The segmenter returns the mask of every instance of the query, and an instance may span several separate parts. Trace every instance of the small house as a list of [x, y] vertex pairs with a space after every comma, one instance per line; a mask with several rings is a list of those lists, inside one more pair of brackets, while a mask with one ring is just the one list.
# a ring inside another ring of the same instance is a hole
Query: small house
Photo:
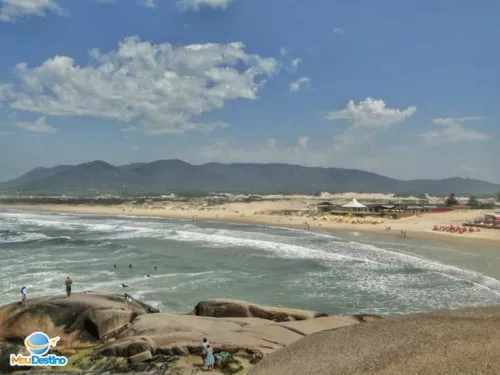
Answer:
[[319, 213], [320, 212], [328, 212], [332, 211], [332, 210], [334, 206], [332, 203], [328, 202], [322, 202], [317, 205]]

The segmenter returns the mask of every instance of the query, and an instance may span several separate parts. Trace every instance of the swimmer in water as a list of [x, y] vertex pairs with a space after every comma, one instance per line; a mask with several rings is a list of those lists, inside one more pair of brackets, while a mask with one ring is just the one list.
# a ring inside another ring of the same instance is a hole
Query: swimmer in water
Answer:
[[133, 265], [131, 264], [129, 264], [129, 269], [132, 269], [133, 267]]

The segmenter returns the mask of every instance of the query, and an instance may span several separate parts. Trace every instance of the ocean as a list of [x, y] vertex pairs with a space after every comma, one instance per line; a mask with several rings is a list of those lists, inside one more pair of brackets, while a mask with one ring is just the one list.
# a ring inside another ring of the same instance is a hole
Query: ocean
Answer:
[[71, 276], [73, 280], [73, 291], [98, 290], [129, 294], [166, 312], [183, 313], [191, 311], [198, 301], [214, 298], [228, 298], [245, 300], [267, 305], [292, 307], [316, 310], [331, 314], [365, 313], [391, 315], [431, 311], [435, 309], [500, 304], [499, 252], [493, 248], [465, 245], [454, 246], [418, 240], [350, 232], [320, 233], [294, 229], [214, 222], [175, 221], [162, 218], [121, 217], [0, 210], [0, 304], [18, 301], [20, 287], [27, 286], [28, 298], [64, 293], [64, 277]]

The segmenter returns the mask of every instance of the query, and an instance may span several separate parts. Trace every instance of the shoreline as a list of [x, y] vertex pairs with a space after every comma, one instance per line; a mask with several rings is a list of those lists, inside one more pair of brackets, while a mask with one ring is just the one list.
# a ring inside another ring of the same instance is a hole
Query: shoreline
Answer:
[[[420, 217], [412, 217], [396, 220], [389, 219], [377, 224], [364, 223], [360, 224], [340, 223], [320, 220], [302, 216], [287, 216], [272, 214], [266, 214], [256, 211], [248, 210], [242, 211], [240, 206], [244, 205], [251, 209], [252, 204], [241, 204], [237, 206], [241, 210], [230, 209], [231, 204], [208, 209], [202, 208], [165, 206], [161, 207], [156, 207], [121, 205], [110, 206], [96, 205], [36, 204], [8, 204], [0, 203], [0, 209], [10, 209], [30, 211], [111, 216], [121, 216], [154, 217], [175, 220], [204, 221], [213, 221], [231, 223], [261, 225], [272, 227], [300, 229], [333, 234], [337, 232], [359, 232], [377, 235], [388, 238], [401, 238], [401, 230], [407, 231], [407, 240], [418, 239], [451, 244], [499, 245], [500, 241], [500, 230], [485, 229], [480, 232], [460, 234], [443, 232], [435, 232], [431, 230], [434, 225], [453, 224], [457, 225], [457, 218], [447, 214], [427, 214]], [[392, 231], [386, 231], [386, 227], [391, 227]], [[269, 202], [269, 206], [274, 204], [277, 202]], [[430, 229], [423, 229], [424, 225]]]

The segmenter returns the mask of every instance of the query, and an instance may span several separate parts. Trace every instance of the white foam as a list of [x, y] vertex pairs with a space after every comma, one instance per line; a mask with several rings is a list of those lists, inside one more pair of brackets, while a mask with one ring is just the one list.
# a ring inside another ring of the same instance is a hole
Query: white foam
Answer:
[[441, 263], [437, 261], [419, 257], [415, 255], [383, 249], [369, 244], [352, 243], [350, 244], [368, 251], [383, 254], [393, 259], [397, 259], [407, 264], [434, 271], [444, 275], [450, 276], [455, 275], [460, 280], [464, 281], [477, 282], [478, 284], [483, 286], [493, 293], [500, 295], [500, 281], [492, 277], [487, 276], [480, 273]]
[[[152, 279], [144, 279], [143, 270], [139, 276], [134, 271], [127, 275], [121, 270], [102, 269], [104, 264], [113, 264], [118, 259], [126, 257], [140, 262], [161, 257], [164, 253], [139, 249], [140, 244], [127, 242], [128, 239], [145, 238], [191, 243], [204, 247], [211, 247], [210, 253], [223, 258], [228, 249], [239, 249], [249, 256], [282, 258], [315, 261], [304, 268], [315, 270], [314, 262], [325, 266], [323, 271], [307, 273], [297, 269], [283, 285], [288, 293], [299, 292], [301, 297], [315, 301], [314, 297], [329, 300], [335, 305], [337, 299], [346, 300], [369, 294], [381, 297], [374, 301], [370, 312], [387, 311], [391, 308], [382, 305], [389, 300], [402, 304], [408, 312], [431, 307], [458, 306], [469, 303], [498, 302], [500, 295], [500, 282], [484, 275], [403, 252], [357, 242], [346, 242], [328, 234], [315, 233], [299, 229], [261, 227], [261, 232], [249, 225], [231, 225], [221, 230], [221, 222], [211, 227], [205, 224], [200, 227], [192, 222], [153, 221], [149, 218], [41, 214], [2, 212], [0, 216], [0, 229], [19, 231], [37, 241], [52, 239], [58, 231], [75, 233], [73, 237], [93, 240], [84, 248], [86, 242], [70, 244], [67, 251], [61, 255], [59, 250], [52, 252], [50, 247], [23, 250], [19, 245], [19, 255], [8, 250], [0, 250], [0, 255], [13, 258], [2, 270], [6, 287], [0, 290], [0, 300], [16, 299], [20, 285], [29, 280], [29, 293], [44, 294], [60, 294], [66, 270], [74, 277], [76, 290], [108, 290], [119, 293], [128, 292], [135, 296], [144, 296], [146, 302], [160, 303], [159, 299], [175, 295], [184, 296], [195, 290], [202, 293], [220, 288], [226, 283], [245, 284], [244, 288], [251, 287], [248, 278], [265, 283], [269, 275], [260, 274], [258, 269], [250, 269], [246, 276], [232, 270], [183, 273], [155, 273]], [[24, 260], [28, 256], [38, 270], [27, 269]], [[128, 284], [130, 288], [120, 288], [122, 282]], [[331, 295], [334, 290], [341, 290], [340, 295]], [[468, 281], [471, 287], [464, 287], [462, 281]], [[126, 247], [113, 250], [113, 245]], [[4, 235], [3, 240], [12, 238]]]
[[27, 242], [44, 241], [58, 239], [66, 239], [70, 240], [72, 238], [68, 236], [59, 236], [53, 237], [40, 233], [20, 232], [13, 235], [4, 236], [8, 238], [0, 238], [0, 243], [22, 243]]
[[[174, 239], [178, 241], [207, 243], [220, 246], [241, 247], [247, 247], [267, 251], [281, 257], [295, 259], [311, 259], [335, 261], [346, 260], [354, 260], [363, 262], [378, 263], [368, 259], [359, 258], [344, 254], [344, 255], [323, 250], [279, 242], [270, 241], [247, 238], [243, 238], [238, 236], [228, 235], [227, 231], [222, 230], [212, 234], [187, 231], [178, 231]], [[257, 232], [255, 235], [261, 237]]]

